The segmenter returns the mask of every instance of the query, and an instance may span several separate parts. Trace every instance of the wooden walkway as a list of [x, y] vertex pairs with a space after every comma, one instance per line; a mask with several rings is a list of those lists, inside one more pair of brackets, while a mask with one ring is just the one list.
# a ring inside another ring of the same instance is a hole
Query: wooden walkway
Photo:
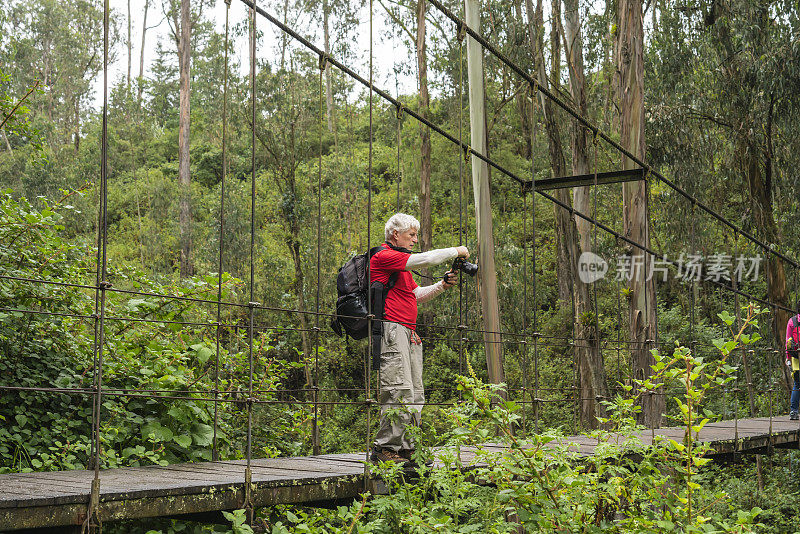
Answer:
[[[245, 460], [103, 470], [100, 474], [100, 495], [99, 516], [105, 522], [126, 519], [200, 514], [241, 508], [244, 501]], [[364, 453], [287, 458], [252, 460], [252, 499], [255, 507], [292, 503], [316, 504], [357, 498], [364, 490]], [[70, 471], [6, 474], [0, 476], [0, 531], [80, 525], [85, 519], [94, 471]], [[800, 423], [783, 416], [771, 419], [767, 418], [744, 419], [707, 424], [699, 439], [710, 444], [714, 455], [740, 453], [765, 453], [772, 447], [797, 448], [800, 437]], [[653, 434], [682, 441], [683, 428], [663, 428], [640, 433], [639, 439], [650, 445]], [[566, 438], [580, 455], [593, 455], [597, 440], [584, 436]], [[467, 465], [475, 456], [469, 449], [461, 455]], [[381, 492], [379, 482], [372, 481], [371, 492]]]

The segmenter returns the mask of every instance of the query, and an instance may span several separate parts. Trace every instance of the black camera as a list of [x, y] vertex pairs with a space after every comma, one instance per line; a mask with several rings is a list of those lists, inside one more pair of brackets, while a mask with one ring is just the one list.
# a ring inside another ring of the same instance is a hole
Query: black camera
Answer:
[[450, 272], [456, 272], [461, 271], [468, 275], [473, 276], [477, 274], [479, 266], [476, 264], [468, 262], [465, 258], [461, 257], [457, 257], [453, 262]]

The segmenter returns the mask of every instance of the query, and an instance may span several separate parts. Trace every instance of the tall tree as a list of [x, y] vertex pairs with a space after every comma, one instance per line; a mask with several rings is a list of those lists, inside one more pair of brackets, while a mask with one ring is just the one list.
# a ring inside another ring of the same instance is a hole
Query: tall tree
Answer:
[[126, 40], [127, 52], [127, 71], [126, 84], [130, 87], [131, 77], [132, 55], [132, 39], [131, 28], [132, 24], [131, 15], [131, 1], [127, 0], [127, 36]]
[[[581, 29], [581, 20], [578, 0], [564, 0], [564, 25], [565, 49], [568, 65], [570, 88], [570, 92], [574, 104], [580, 114], [584, 117], [588, 115], [583, 55], [583, 41]], [[574, 175], [589, 174], [589, 159], [587, 151], [586, 129], [578, 121], [573, 121], [573, 129], [571, 138], [572, 150], [572, 169]], [[592, 214], [592, 205], [590, 201], [591, 186], [573, 188], [573, 200], [575, 209], [583, 213]], [[577, 217], [576, 224], [580, 237], [581, 251], [587, 251], [592, 250], [591, 237], [591, 224], [584, 219]]]
[[180, 0], [179, 11], [173, 4], [172, 13], [174, 38], [176, 42], [179, 62], [179, 119], [178, 142], [178, 178], [180, 186], [179, 227], [180, 235], [180, 277], [185, 278], [193, 275], [192, 250], [191, 175], [190, 162], [190, 103], [191, 81], [191, 31], [193, 23], [190, 0]]
[[[799, 101], [797, 91], [800, 74], [797, 67], [800, 53], [797, 48], [797, 7], [784, 18], [771, 15], [783, 9], [783, 4], [769, 0], [746, 1], [742, 0], [721, 1], [713, 0], [703, 21], [711, 32], [717, 45], [717, 57], [723, 58], [718, 69], [721, 98], [716, 103], [715, 115], [726, 118], [721, 123], [729, 125], [733, 140], [734, 163], [743, 179], [743, 185], [749, 196], [749, 206], [759, 237], [769, 245], [780, 244], [783, 239], [774, 215], [775, 171], [773, 142], [775, 118], [797, 110]], [[790, 307], [784, 261], [773, 254], [765, 254], [767, 293], [769, 301], [777, 305], [772, 311], [772, 334], [776, 348], [784, 346], [785, 329], [790, 314], [780, 307]], [[790, 374], [778, 357], [776, 362], [785, 379], [785, 387], [790, 388]], [[795, 39], [782, 27], [794, 18]], [[776, 114], [776, 105], [781, 109]]]
[[[564, 302], [570, 302], [572, 298], [572, 284], [573, 274], [570, 268], [568, 241], [570, 230], [574, 225], [569, 216], [569, 211], [554, 204], [554, 210], [557, 240], [557, 258], [556, 265], [557, 271], [558, 299]], [[552, 102], [539, 92], [539, 98], [544, 120], [548, 143], [548, 152], [552, 176], [566, 176], [566, 162], [564, 156], [560, 130]], [[544, 25], [542, 1], [537, 0], [535, 11], [531, 0], [526, 0], [530, 43], [533, 51], [537, 81], [543, 87], [549, 88], [544, 51]], [[554, 24], [551, 33], [552, 58], [551, 67], [556, 70], [560, 53], [557, 28]], [[571, 201], [567, 189], [558, 189], [553, 193], [559, 201], [571, 206]], [[551, 76], [557, 76], [558, 72], [551, 72]]]
[[[594, 322], [585, 320], [594, 314], [587, 285], [576, 276], [580, 251], [579, 238], [574, 218], [569, 209], [554, 205], [557, 258], [556, 263], [559, 299], [563, 305], [573, 303], [574, 336], [582, 341], [575, 344], [575, 356], [581, 393], [580, 412], [581, 419], [586, 426], [597, 427], [598, 407], [596, 401], [597, 396], [607, 396], [607, 388], [603, 363], [599, 353], [598, 338]], [[550, 83], [547, 76], [544, 53], [544, 25], [542, 3], [538, 0], [534, 11], [531, 0], [527, 0], [529, 34], [536, 64], [537, 81], [544, 87], [554, 89], [553, 84], [560, 79], [561, 41], [559, 27], [561, 0], [552, 0], [551, 7], [552, 19], [550, 36], [551, 62]], [[567, 174], [558, 118], [552, 102], [540, 93], [539, 97], [544, 118], [552, 176], [563, 176]], [[566, 206], [572, 206], [568, 189], [556, 189], [553, 195]]]
[[142, 24], [142, 32], [140, 53], [139, 66], [139, 74], [137, 80], [137, 102], [141, 104], [142, 93], [144, 85], [144, 65], [146, 34], [149, 28], [147, 26], [147, 18], [150, 0], [145, 0]]
[[[575, 305], [576, 332], [579, 339], [585, 340], [578, 351], [579, 373], [582, 403], [582, 420], [592, 427], [596, 425], [598, 411], [602, 411], [602, 406], [596, 403], [597, 397], [608, 398], [607, 376], [599, 344], [598, 319], [595, 314], [594, 301], [589, 286], [578, 277], [573, 277]], [[581, 21], [578, 0], [564, 0], [564, 8], [566, 56], [568, 64], [571, 95], [582, 117], [588, 115], [583, 55], [583, 41], [581, 33]], [[587, 152], [586, 129], [577, 121], [573, 121], [571, 140], [572, 148], [572, 174], [581, 175], [589, 173], [589, 158]], [[577, 216], [573, 217], [579, 237], [580, 247], [572, 252], [571, 264], [577, 274], [579, 256], [581, 252], [594, 250], [591, 239], [591, 226], [588, 221]], [[588, 214], [594, 214], [590, 200], [590, 186], [573, 188], [573, 199], [576, 210]]]
[[319, 126], [315, 108], [306, 104], [314, 100], [315, 77], [306, 78], [291, 68], [276, 73], [262, 72], [257, 78], [257, 83], [260, 88], [259, 111], [256, 118], [255, 132], [256, 138], [266, 154], [266, 161], [269, 169], [265, 175], [270, 178], [278, 197], [276, 204], [280, 212], [280, 224], [283, 231], [281, 238], [288, 250], [293, 265], [292, 289], [296, 297], [300, 337], [305, 366], [305, 378], [308, 386], [314, 386], [314, 376], [311, 368], [307, 363], [312, 357], [312, 347], [309, 337], [310, 326], [306, 315], [307, 305], [304, 292], [305, 278], [304, 266], [307, 259], [303, 257], [303, 229], [308, 227], [304, 218], [309, 211], [305, 196], [306, 187], [299, 168], [306, 163], [303, 156], [314, 152], [313, 140], [316, 136], [303, 135]]
[[[335, 117], [334, 116], [335, 111], [334, 106], [331, 67], [330, 62], [326, 62], [324, 69], [326, 84], [326, 107], [327, 111], [326, 115], [327, 121], [327, 125], [329, 132], [334, 132]], [[330, 55], [331, 51], [330, 42], [330, 24], [329, 17], [330, 13], [329, 0], [323, 0], [323, 21], [324, 43], [325, 54]]]
[[[420, 240], [421, 250], [426, 251], [432, 248], [431, 182], [431, 148], [430, 129], [425, 125], [420, 123], [420, 213], [421, 233]], [[418, 0], [416, 14], [417, 27], [416, 38], [416, 50], [419, 90], [420, 115], [425, 119], [429, 118], [430, 99], [428, 87], [427, 70], [426, 25], [425, 17], [426, 13], [426, 5], [425, 0]]]
[[[618, 105], [620, 110], [620, 144], [642, 161], [645, 154], [643, 22], [642, 0], [617, 0], [617, 32], [616, 39], [617, 81], [616, 85]], [[641, 380], [651, 375], [654, 359], [650, 352], [649, 341], [655, 338], [655, 284], [644, 268], [653, 258], [647, 257], [640, 248], [630, 247], [631, 266], [641, 266], [632, 270], [629, 286], [630, 294], [629, 317], [629, 339], [632, 358], [632, 374]], [[647, 213], [647, 190], [645, 181], [623, 183], [623, 234], [634, 242], [650, 248]], [[659, 427], [665, 404], [664, 396], [659, 394], [645, 395], [641, 400], [640, 423]], [[622, 164], [624, 169], [636, 168], [638, 164], [623, 155]]]

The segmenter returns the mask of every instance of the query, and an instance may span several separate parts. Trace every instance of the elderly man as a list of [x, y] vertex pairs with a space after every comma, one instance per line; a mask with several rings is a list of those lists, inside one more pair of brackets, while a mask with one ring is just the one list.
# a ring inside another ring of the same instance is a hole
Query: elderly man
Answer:
[[425, 401], [422, 377], [422, 340], [416, 332], [417, 306], [431, 299], [456, 284], [457, 273], [448, 272], [443, 280], [429, 286], [419, 287], [411, 276], [411, 269], [431, 267], [459, 257], [469, 258], [469, 250], [463, 246], [432, 250], [422, 253], [411, 253], [418, 240], [420, 222], [411, 215], [399, 213], [392, 216], [385, 225], [385, 241], [383, 249], [373, 255], [370, 261], [370, 281], [386, 284], [394, 273], [399, 273], [393, 286], [385, 295], [380, 354], [380, 390], [381, 418], [371, 457], [373, 461], [392, 461], [405, 464], [411, 462], [415, 443], [404, 433], [409, 424], [419, 425], [422, 407]]

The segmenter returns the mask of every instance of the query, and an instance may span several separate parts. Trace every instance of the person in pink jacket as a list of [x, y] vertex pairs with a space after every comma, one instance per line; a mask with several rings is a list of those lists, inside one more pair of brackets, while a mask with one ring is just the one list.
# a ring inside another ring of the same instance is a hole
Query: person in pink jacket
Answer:
[[[800, 414], [798, 410], [800, 406], [800, 360], [798, 357], [800, 354], [800, 314], [796, 314], [788, 320], [786, 330], [786, 346], [785, 355], [786, 365], [792, 368], [793, 386], [790, 398], [790, 420], [800, 420]], [[798, 301], [795, 309], [800, 311], [800, 301]]]

